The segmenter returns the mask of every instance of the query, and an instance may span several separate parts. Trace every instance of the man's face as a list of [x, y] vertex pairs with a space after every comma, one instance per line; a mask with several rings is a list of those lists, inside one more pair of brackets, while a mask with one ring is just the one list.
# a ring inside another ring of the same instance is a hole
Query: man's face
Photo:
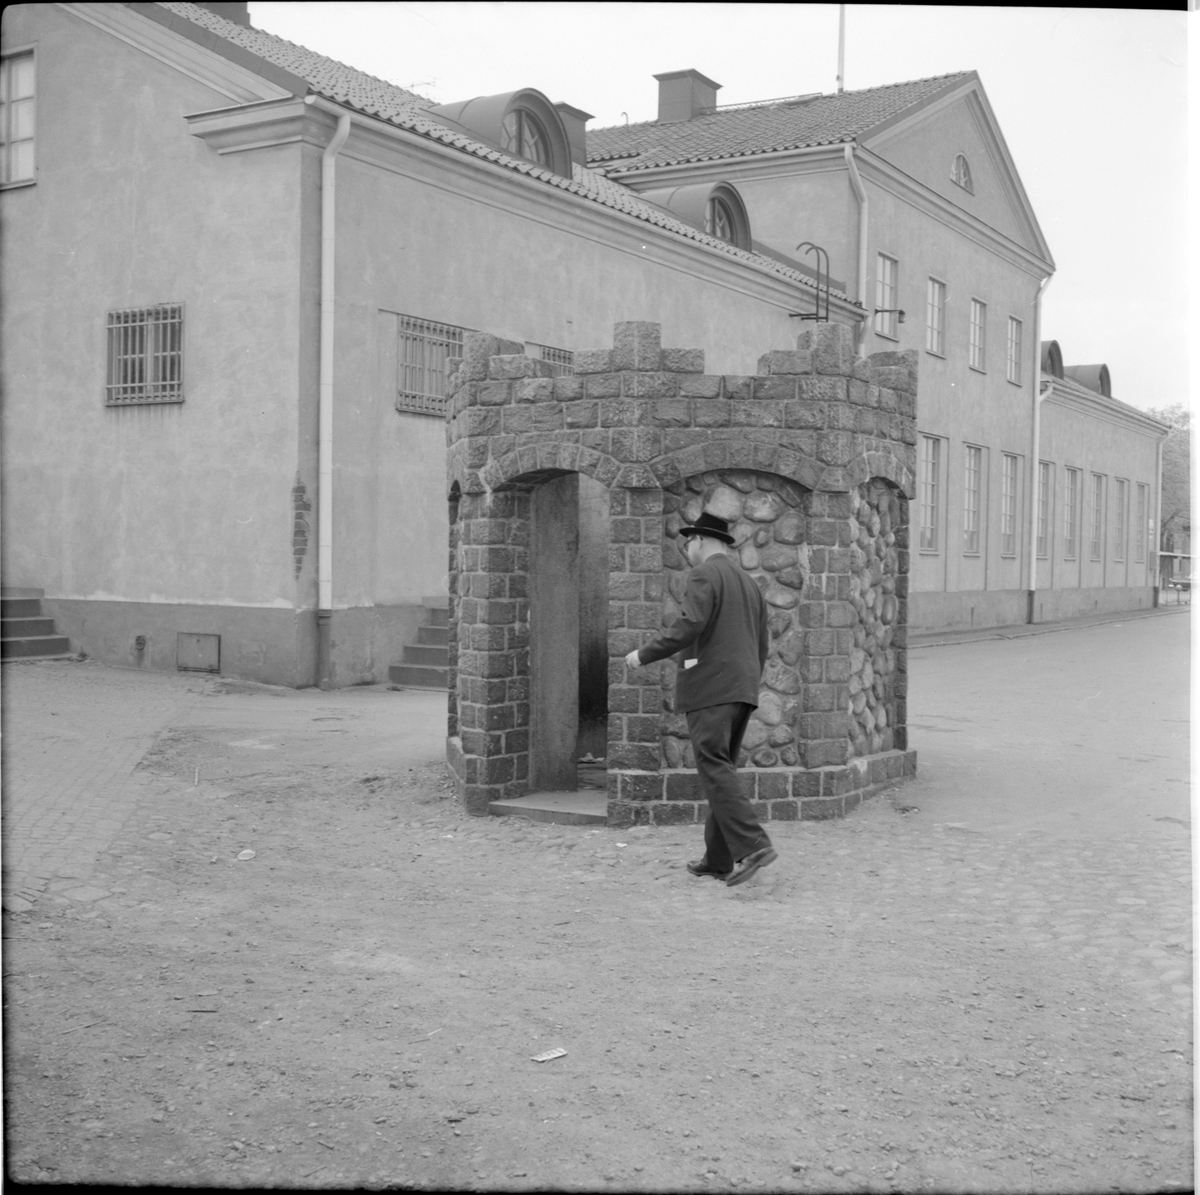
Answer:
[[685, 555], [689, 565], [694, 567], [699, 565], [701, 561], [702, 537], [694, 535], [686, 537]]

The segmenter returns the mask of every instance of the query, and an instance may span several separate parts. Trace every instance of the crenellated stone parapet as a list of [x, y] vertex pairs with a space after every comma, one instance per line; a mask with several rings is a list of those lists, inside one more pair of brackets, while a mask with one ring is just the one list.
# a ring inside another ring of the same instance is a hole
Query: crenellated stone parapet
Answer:
[[[483, 334], [467, 334], [463, 358], [450, 375], [447, 426], [452, 512], [450, 758], [469, 811], [484, 814], [492, 801], [523, 795], [553, 768], [542, 756], [570, 730], [563, 688], [536, 674], [569, 665], [579, 627], [540, 592], [569, 587], [571, 551], [599, 550], [607, 555], [608, 753], [609, 818], [613, 825], [691, 821], [704, 816], [682, 718], [673, 711], [673, 663], [629, 670], [622, 657], [673, 618], [686, 576], [677, 541], [679, 527], [706, 508], [732, 521], [739, 561], [762, 588], [771, 612], [771, 649], [758, 708], [744, 743], [743, 779], [765, 818], [835, 817], [881, 786], [914, 773], [905, 734], [908, 508], [914, 485], [917, 355], [909, 351], [856, 359], [849, 327], [819, 323], [799, 335], [796, 348], [767, 352], [756, 375], [705, 375], [702, 350], [662, 348], [656, 323], [617, 324], [612, 348], [576, 353], [574, 374], [556, 377], [548, 363], [525, 357], [520, 346]], [[602, 486], [609, 504], [603, 544], [555, 524], [574, 494], [565, 480], [576, 474]], [[558, 656], [538, 636], [565, 638]], [[552, 689], [556, 709], [538, 709]]]

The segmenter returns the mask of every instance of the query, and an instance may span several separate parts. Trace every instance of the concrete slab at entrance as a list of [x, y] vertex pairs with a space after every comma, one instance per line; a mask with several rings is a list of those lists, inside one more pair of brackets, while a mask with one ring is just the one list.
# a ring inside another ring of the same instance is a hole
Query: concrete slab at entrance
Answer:
[[559, 824], [607, 824], [607, 793], [602, 790], [584, 790], [580, 791], [543, 792], [509, 800], [492, 802], [488, 811], [492, 816], [523, 816], [534, 820]]

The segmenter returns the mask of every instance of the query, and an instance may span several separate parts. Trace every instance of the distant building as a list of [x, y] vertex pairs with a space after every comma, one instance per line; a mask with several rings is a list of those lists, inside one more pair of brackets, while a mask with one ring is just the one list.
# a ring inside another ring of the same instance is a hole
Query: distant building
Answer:
[[[442, 106], [249, 26], [245, 4], [74, 3], [8, 6], [3, 15], [3, 195], [4, 585], [45, 590], [45, 606], [74, 648], [106, 661], [156, 668], [219, 665], [222, 671], [288, 685], [382, 681], [444, 590], [448, 530], [443, 416], [446, 367], [472, 328], [515, 340], [562, 372], [578, 350], [609, 345], [615, 321], [654, 320], [667, 344], [704, 347], [708, 372], [754, 372], [759, 353], [791, 345], [806, 315], [856, 326], [863, 350], [920, 346], [921, 549], [914, 548], [914, 626], [984, 625], [1153, 602], [1159, 424], [1067, 377], [1047, 374], [1039, 453], [1034, 447], [1038, 286], [1054, 266], [975, 74], [844, 93], [717, 109], [716, 85], [694, 70], [661, 75], [658, 121], [587, 133], [588, 113], [527, 88]], [[1090, 554], [1096, 495], [1104, 502], [1100, 569]], [[1067, 509], [1076, 515], [1075, 556], [1066, 556]]]

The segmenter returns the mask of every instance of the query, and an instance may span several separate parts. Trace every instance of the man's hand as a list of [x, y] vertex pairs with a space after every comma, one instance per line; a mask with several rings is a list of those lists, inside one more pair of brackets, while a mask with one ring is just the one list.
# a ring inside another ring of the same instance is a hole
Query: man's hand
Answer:
[[639, 655], [639, 649], [635, 649], [626, 655], [625, 660], [626, 665], [630, 667], [642, 667]]

